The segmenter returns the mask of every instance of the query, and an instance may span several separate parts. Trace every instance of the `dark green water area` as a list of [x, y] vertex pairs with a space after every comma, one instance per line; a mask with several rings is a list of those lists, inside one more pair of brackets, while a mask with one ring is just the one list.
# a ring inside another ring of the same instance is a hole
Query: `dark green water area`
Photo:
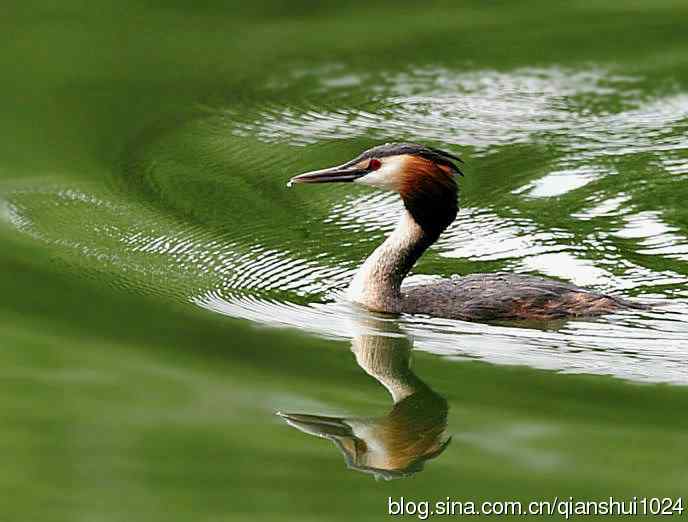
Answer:
[[[0, 518], [1, 522], [299, 520], [385, 520], [388, 497], [421, 500], [515, 500], [687, 495], [688, 484], [688, 3], [676, 0], [583, 2], [238, 2], [4, 1], [0, 18], [0, 434]], [[446, 148], [466, 160], [459, 218], [415, 267], [413, 278], [502, 270], [543, 275], [659, 305], [651, 309], [558, 323], [480, 324], [418, 316], [375, 316], [349, 306], [339, 298], [356, 268], [394, 226], [401, 206], [395, 195], [347, 185], [285, 188], [290, 175], [346, 161], [365, 148], [388, 141], [417, 141]]]

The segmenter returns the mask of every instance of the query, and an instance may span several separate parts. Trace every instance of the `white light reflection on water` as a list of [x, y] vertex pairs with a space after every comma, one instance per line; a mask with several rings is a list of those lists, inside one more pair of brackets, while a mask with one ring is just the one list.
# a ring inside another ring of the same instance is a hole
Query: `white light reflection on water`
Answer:
[[515, 194], [524, 194], [530, 197], [536, 198], [560, 196], [572, 191], [580, 188], [596, 180], [601, 178], [604, 173], [601, 168], [593, 167], [582, 167], [551, 172], [545, 176], [523, 187], [514, 191]]
[[[252, 135], [269, 143], [289, 141], [295, 145], [305, 145], [328, 140], [361, 137], [394, 140], [430, 141], [470, 148], [476, 156], [488, 154], [501, 146], [520, 144], [537, 144], [557, 148], [559, 156], [551, 171], [518, 191], [529, 191], [533, 197], [554, 197], [582, 187], [614, 172], [609, 166], [609, 158], [635, 154], [653, 154], [657, 159], [657, 165], [671, 173], [680, 174], [688, 171], [688, 160], [676, 156], [676, 152], [688, 150], [688, 95], [681, 93], [642, 97], [636, 87], [641, 79], [612, 73], [602, 68], [591, 68], [585, 71], [556, 68], [526, 68], [506, 73], [491, 70], [458, 72], [438, 67], [427, 67], [367, 79], [360, 87], [373, 92], [376, 108], [368, 102], [363, 109], [351, 105], [336, 108], [304, 107], [272, 108], [259, 112], [253, 120], [243, 121], [236, 131], [243, 135]], [[324, 84], [336, 82], [338, 77], [349, 78], [354, 74], [336, 66], [326, 73], [311, 76]], [[600, 99], [613, 102], [621, 108], [616, 114], [595, 108]]]
[[[634, 194], [622, 187], [595, 188], [608, 177], [621, 175], [609, 158], [649, 153], [658, 172], [676, 178], [688, 171], [682, 155], [688, 147], [683, 129], [688, 121], [688, 97], [681, 94], [658, 94], [653, 99], [639, 98], [633, 86], [637, 80], [600, 70], [523, 69], [511, 72], [480, 71], [456, 73], [439, 67], [388, 75], [376, 83], [377, 103], [359, 107], [330, 107], [325, 96], [321, 106], [283, 107], [277, 105], [250, 113], [252, 119], [230, 121], [234, 136], [298, 145], [351, 137], [386, 139], [401, 136], [468, 147], [476, 157], [486, 157], [508, 144], [550, 145], [560, 153], [537, 179], [527, 181], [509, 194], [515, 201], [564, 197], [576, 191], [586, 191], [585, 206], [576, 210], [570, 219], [591, 229], [581, 237], [573, 227], [549, 227], [536, 216], [510, 212], [488, 202], [462, 209], [458, 219], [434, 247], [428, 258], [450, 274], [455, 259], [479, 267], [481, 263], [500, 263], [505, 270], [545, 274], [608, 291], [634, 291], [663, 300], [662, 306], [650, 311], [620, 313], [610, 317], [537, 327], [478, 324], [420, 317], [401, 317], [402, 324], [416, 339], [415, 348], [454, 358], [476, 358], [498, 364], [519, 364], [565, 372], [607, 374], [631, 380], [688, 383], [688, 278], [676, 271], [647, 267], [621, 253], [628, 242], [636, 254], [688, 262], [688, 241], [660, 210], [639, 209]], [[351, 337], [351, 307], [334, 299], [347, 284], [355, 265], [344, 260], [331, 261], [327, 255], [344, 247], [322, 238], [322, 255], [309, 255], [293, 244], [278, 245], [280, 223], [249, 225], [264, 216], [252, 216], [230, 241], [200, 226], [180, 222], [143, 205], [114, 203], [118, 196], [57, 187], [36, 192], [9, 191], [1, 216], [10, 225], [87, 268], [116, 274], [127, 288], [170, 295], [216, 312], [273, 326], [294, 327], [328, 337]], [[402, 204], [391, 194], [369, 193], [333, 201], [324, 223], [348, 232], [351, 243], [368, 243], [393, 227]], [[323, 91], [366, 87], [352, 71], [336, 68], [322, 74]], [[619, 111], [613, 114], [593, 110], [597, 98], [615, 98]], [[664, 288], [682, 284], [682, 290]]]

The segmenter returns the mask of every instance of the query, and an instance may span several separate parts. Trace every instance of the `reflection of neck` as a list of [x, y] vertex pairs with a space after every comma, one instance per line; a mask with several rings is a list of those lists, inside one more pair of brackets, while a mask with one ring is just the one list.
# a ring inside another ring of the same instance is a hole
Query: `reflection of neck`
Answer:
[[352, 343], [352, 350], [360, 367], [384, 386], [389, 392], [395, 404], [412, 395], [429, 388], [409, 369], [411, 345], [410, 341], [406, 338], [384, 336], [379, 335], [360, 335], [353, 338]]
[[371, 310], [396, 313], [401, 311], [401, 283], [415, 263], [436, 238], [432, 238], [425, 232], [408, 211], [404, 210], [402, 216], [395, 229], [387, 238], [366, 260], [356, 273], [349, 287], [348, 294], [349, 299], [362, 305]]

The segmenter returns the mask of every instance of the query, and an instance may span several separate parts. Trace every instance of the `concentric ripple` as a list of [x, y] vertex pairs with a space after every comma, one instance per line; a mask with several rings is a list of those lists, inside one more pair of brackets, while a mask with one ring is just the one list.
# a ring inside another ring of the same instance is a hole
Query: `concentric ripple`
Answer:
[[[104, 272], [121, 287], [184, 301], [224, 314], [274, 326], [292, 326], [326, 336], [350, 337], [352, 308], [337, 299], [360, 262], [393, 227], [401, 206], [396, 196], [347, 186], [286, 189], [284, 183], [292, 173], [340, 161], [377, 142], [404, 139], [442, 144], [468, 159], [459, 218], [417, 266], [414, 278], [495, 270], [538, 273], [661, 304], [651, 311], [619, 314], [608, 318], [553, 324], [483, 325], [421, 317], [402, 317], [402, 324], [416, 339], [415, 347], [451, 358], [478, 358], [498, 364], [520, 364], [566, 372], [609, 374], [632, 380], [688, 383], [688, 215], [684, 209], [688, 168], [688, 94], [664, 85], [648, 91], [646, 80], [594, 67], [585, 70], [539, 69], [459, 71], [436, 67], [370, 75], [335, 66], [266, 82], [267, 98], [220, 107], [204, 107], [182, 122], [162, 123], [131, 141], [112, 189], [102, 185], [3, 188], [1, 219], [24, 235], [47, 245], [59, 258], [87, 276]], [[280, 91], [299, 88], [308, 94], [299, 105], [280, 103]]]

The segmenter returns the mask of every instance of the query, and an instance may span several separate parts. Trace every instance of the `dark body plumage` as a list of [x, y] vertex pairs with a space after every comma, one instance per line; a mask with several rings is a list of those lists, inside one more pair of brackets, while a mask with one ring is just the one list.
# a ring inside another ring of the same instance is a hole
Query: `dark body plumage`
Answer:
[[571, 317], [592, 316], [613, 312], [620, 309], [641, 308], [646, 306], [610, 295], [593, 292], [567, 283], [535, 276], [504, 273], [470, 274], [462, 277], [456, 276], [425, 285], [402, 287], [402, 312], [427, 314], [434, 316], [471, 321], [512, 320], [551, 320]]

